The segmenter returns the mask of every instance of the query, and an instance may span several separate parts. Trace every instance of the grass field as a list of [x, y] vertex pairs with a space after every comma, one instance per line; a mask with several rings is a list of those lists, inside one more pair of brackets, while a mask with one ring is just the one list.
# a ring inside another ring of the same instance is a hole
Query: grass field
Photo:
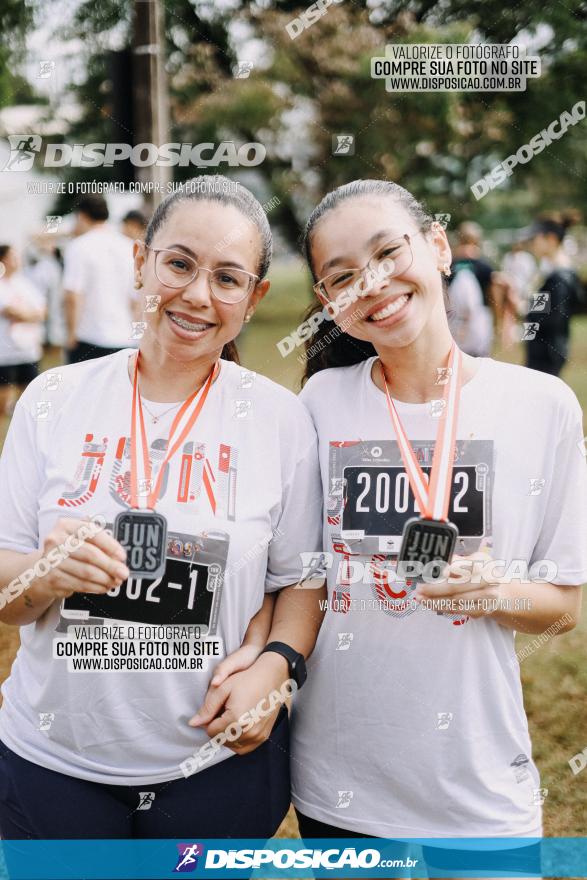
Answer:
[[[570, 758], [587, 746], [587, 609], [580, 624], [572, 633], [552, 638], [521, 662], [525, 700], [534, 748], [534, 755], [541, 773], [543, 787], [549, 789], [545, 804], [545, 832], [549, 835], [571, 836], [587, 834], [587, 771], [574, 776], [568, 764]], [[302, 369], [294, 353], [282, 359], [275, 343], [295, 328], [309, 299], [309, 286], [297, 263], [280, 265], [272, 274], [272, 289], [245, 332], [240, 345], [243, 363], [294, 390], [298, 390]], [[574, 319], [571, 358], [562, 378], [574, 389], [585, 412], [587, 408], [587, 317]], [[0, 678], [7, 677], [18, 643], [16, 630], [0, 624]], [[521, 346], [505, 351], [495, 351], [495, 358], [521, 363]], [[291, 813], [280, 828], [280, 836], [297, 836], [297, 824]], [[532, 641], [532, 637], [519, 636], [518, 649]], [[55, 354], [46, 361], [46, 367], [55, 364]], [[0, 426], [3, 438], [6, 428], [5, 424]]]

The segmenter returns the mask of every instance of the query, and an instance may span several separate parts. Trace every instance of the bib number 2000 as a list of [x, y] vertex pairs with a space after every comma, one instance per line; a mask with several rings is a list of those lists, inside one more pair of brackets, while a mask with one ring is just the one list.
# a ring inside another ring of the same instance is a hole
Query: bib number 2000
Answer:
[[[361, 532], [368, 536], [401, 535], [406, 520], [420, 513], [405, 470], [400, 467], [353, 466], [344, 468], [345, 492], [342, 521], [342, 531]], [[483, 492], [478, 486], [476, 466], [462, 466], [454, 469], [449, 506], [449, 518], [457, 527], [461, 535], [483, 535]], [[431, 468], [423, 468], [424, 473], [429, 474]]]

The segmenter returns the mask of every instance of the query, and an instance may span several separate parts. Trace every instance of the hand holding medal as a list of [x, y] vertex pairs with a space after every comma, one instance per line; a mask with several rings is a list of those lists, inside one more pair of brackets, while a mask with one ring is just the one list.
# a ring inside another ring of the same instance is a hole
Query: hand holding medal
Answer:
[[[114, 523], [114, 536], [127, 552], [127, 565], [131, 577], [155, 579], [163, 575], [166, 567], [167, 519], [154, 509], [160, 494], [165, 468], [190, 432], [202, 410], [219, 367], [216, 362], [202, 388], [195, 391], [182, 405], [174, 419], [168, 435], [165, 458], [161, 464], [154, 487], [151, 478], [152, 471], [138, 382], [140, 352], [137, 352], [134, 369], [131, 423], [131, 509], [118, 514]], [[138, 508], [138, 480], [137, 417], [140, 427], [144, 477], [148, 488], [146, 508]], [[174, 437], [185, 414], [190, 413], [176, 441]]]
[[414, 599], [428, 601], [432, 610], [440, 614], [465, 614], [472, 619], [490, 615], [495, 611], [508, 606], [502, 594], [502, 582], [493, 572], [496, 563], [485, 549], [466, 556], [454, 556], [450, 564], [445, 565], [441, 578], [418, 584]]

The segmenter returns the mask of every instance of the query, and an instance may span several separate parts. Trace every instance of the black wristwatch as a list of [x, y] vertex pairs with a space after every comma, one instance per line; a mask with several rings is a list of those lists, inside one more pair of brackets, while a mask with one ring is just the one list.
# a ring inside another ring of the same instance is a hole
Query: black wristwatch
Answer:
[[261, 653], [270, 652], [278, 653], [286, 659], [288, 664], [291, 677], [296, 683], [299, 690], [307, 679], [307, 671], [305, 661], [303, 655], [288, 645], [282, 642], [275, 641], [266, 645]]

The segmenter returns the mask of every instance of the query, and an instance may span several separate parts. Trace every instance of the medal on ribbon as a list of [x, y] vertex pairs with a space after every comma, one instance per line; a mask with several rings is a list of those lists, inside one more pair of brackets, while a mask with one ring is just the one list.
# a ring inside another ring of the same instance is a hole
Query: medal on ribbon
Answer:
[[462, 384], [462, 355], [454, 342], [449, 357], [449, 380], [444, 389], [442, 414], [440, 418], [429, 482], [417, 460], [410, 442], [404, 430], [390, 394], [383, 368], [382, 372], [388, 407], [406, 474], [421, 513], [420, 517], [412, 517], [405, 523], [402, 534], [402, 542], [398, 558], [398, 569], [401, 573], [403, 568], [405, 577], [416, 580], [420, 578], [424, 567], [429, 566], [430, 577], [439, 577], [445, 564], [451, 561], [459, 530], [448, 518], [453, 466], [455, 452], [460, 393]]
[[[140, 352], [137, 352], [134, 371], [131, 422], [131, 468], [130, 483], [131, 509], [120, 513], [115, 518], [113, 531], [115, 539], [124, 547], [127, 553], [126, 563], [131, 577], [155, 579], [163, 576], [166, 566], [167, 534], [167, 521], [164, 515], [154, 509], [160, 494], [165, 468], [190, 432], [202, 410], [218, 368], [215, 364], [202, 388], [197, 390], [184, 402], [173, 420], [167, 440], [165, 457], [160, 467], [154, 486], [151, 477], [152, 470], [148, 447], [141, 399], [138, 384]], [[145, 482], [147, 489], [147, 502], [144, 508], [139, 508], [138, 473], [138, 443], [137, 420], [139, 424]], [[188, 417], [177, 439], [173, 439], [183, 418], [188, 413]]]
[[114, 524], [114, 537], [123, 546], [127, 553], [126, 563], [131, 577], [155, 579], [163, 575], [166, 565], [167, 522], [165, 517], [161, 514], [149, 509], [132, 509], [117, 514]]

